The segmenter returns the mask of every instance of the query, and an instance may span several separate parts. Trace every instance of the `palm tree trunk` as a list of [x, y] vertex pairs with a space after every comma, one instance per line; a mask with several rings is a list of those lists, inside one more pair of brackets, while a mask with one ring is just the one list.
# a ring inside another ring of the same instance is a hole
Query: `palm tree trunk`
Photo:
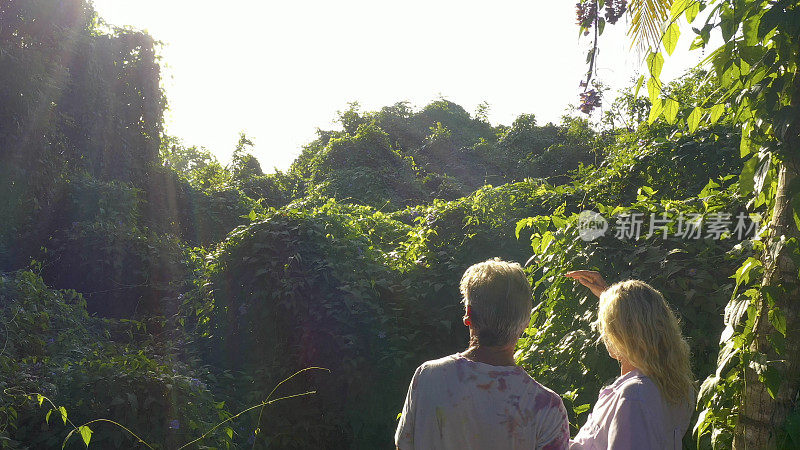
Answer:
[[[775, 204], [770, 223], [770, 233], [766, 250], [762, 256], [762, 262], [765, 269], [762, 286], [778, 286], [782, 295], [775, 297], [775, 307], [783, 312], [786, 318], [786, 332], [785, 349], [780, 355], [767, 338], [775, 329], [768, 318], [769, 307], [762, 294], [759, 306], [759, 319], [755, 326], [756, 337], [753, 346], [756, 351], [765, 354], [768, 361], [782, 360], [781, 371], [781, 382], [774, 399], [769, 395], [766, 385], [758, 380], [758, 376], [751, 366], [746, 368], [746, 386], [744, 390], [744, 401], [734, 439], [734, 449], [752, 449], [775, 448], [778, 444], [775, 431], [784, 423], [789, 413], [795, 405], [800, 385], [800, 308], [800, 281], [798, 277], [798, 266], [790, 255], [797, 249], [783, 244], [781, 238], [800, 238], [800, 233], [794, 222], [792, 204], [792, 195], [797, 196], [797, 188], [792, 189], [792, 181], [800, 180], [797, 157], [788, 160], [779, 166], [778, 181]], [[800, 144], [797, 134], [792, 133], [793, 142]], [[800, 145], [794, 145], [792, 150], [800, 153]], [[800, 123], [796, 123], [795, 129], [800, 128]]]

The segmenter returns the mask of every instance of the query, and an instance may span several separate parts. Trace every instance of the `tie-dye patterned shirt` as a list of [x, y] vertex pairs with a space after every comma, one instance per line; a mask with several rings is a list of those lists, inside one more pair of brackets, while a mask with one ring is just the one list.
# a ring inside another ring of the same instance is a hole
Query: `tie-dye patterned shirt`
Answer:
[[519, 366], [495, 366], [470, 360], [457, 353], [437, 360], [425, 362], [417, 369], [412, 379], [395, 437], [395, 442], [400, 449], [530, 449], [559, 450], [567, 448], [569, 440], [569, 426], [565, 408], [559, 395], [538, 383]]

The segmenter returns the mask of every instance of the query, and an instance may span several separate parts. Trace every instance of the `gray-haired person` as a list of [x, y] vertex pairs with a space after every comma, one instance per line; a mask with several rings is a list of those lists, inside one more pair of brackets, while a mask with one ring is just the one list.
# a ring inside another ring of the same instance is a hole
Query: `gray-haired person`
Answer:
[[513, 356], [516, 343], [529, 323], [532, 305], [531, 287], [520, 265], [495, 258], [472, 266], [462, 276], [460, 287], [465, 307], [464, 324], [469, 328], [470, 346], [463, 352], [423, 363], [413, 375], [395, 437], [396, 446], [402, 450], [417, 448], [422, 449], [566, 449], [569, 442], [569, 428], [567, 416], [562, 400], [556, 393], [538, 383], [515, 363]]

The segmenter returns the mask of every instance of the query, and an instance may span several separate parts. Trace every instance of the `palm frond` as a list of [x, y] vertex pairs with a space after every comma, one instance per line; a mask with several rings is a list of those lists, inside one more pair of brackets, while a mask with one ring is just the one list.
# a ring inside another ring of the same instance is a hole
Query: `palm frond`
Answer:
[[663, 24], [668, 19], [673, 0], [631, 0], [628, 9], [630, 20], [630, 26], [627, 33], [631, 41], [631, 47], [637, 47], [638, 50], [644, 53], [649, 49], [657, 48], [661, 41]]

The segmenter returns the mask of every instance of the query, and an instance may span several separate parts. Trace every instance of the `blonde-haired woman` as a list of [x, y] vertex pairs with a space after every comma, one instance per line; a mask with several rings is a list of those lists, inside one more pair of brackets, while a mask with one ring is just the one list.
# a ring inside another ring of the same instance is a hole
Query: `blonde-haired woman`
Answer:
[[578, 281], [600, 298], [597, 323], [601, 337], [611, 357], [620, 361], [621, 374], [612, 385], [601, 390], [596, 404], [586, 423], [570, 443], [570, 449], [680, 449], [693, 411], [694, 395], [693, 378], [689, 364], [689, 348], [682, 336], [677, 318], [669, 307], [661, 293], [643, 281], [629, 280], [616, 283], [609, 287], [598, 272], [582, 270], [569, 272], [565, 275]]

